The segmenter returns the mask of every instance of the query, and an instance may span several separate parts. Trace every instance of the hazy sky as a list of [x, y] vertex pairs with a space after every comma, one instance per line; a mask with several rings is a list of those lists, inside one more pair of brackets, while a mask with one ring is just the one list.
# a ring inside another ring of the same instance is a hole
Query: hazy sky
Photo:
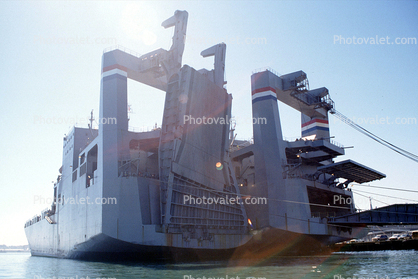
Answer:
[[[25, 221], [49, 206], [42, 201], [53, 196], [53, 181], [57, 177], [62, 158], [62, 138], [76, 124], [86, 128], [91, 109], [98, 116], [100, 90], [101, 58], [104, 49], [117, 44], [143, 54], [159, 48], [169, 49], [174, 29], [165, 30], [160, 23], [173, 15], [175, 10], [188, 10], [189, 17], [183, 62], [197, 69], [213, 67], [213, 59], [200, 57], [200, 51], [220, 42], [227, 43], [226, 66], [227, 89], [233, 96], [233, 115], [236, 119], [238, 139], [252, 138], [250, 77], [253, 71], [263, 67], [269, 67], [282, 74], [302, 70], [307, 73], [311, 88], [327, 87], [338, 111], [383, 138], [413, 153], [418, 154], [416, 142], [418, 135], [418, 91], [418, 1], [209, 1], [68, 1], [0, 1], [1, 70], [0, 81], [1, 153], [0, 244], [27, 244], [23, 228]], [[346, 156], [337, 160], [351, 159], [386, 174], [387, 178], [370, 184], [388, 187], [417, 190], [417, 164], [378, 144], [330, 116], [330, 131], [338, 143], [355, 148], [346, 149]], [[161, 123], [164, 100], [164, 93], [130, 81], [128, 87], [132, 112], [130, 125], [142, 129]], [[285, 138], [300, 137], [300, 113], [279, 104]], [[386, 191], [362, 187], [353, 187], [362, 191], [410, 199], [409, 203], [418, 202], [418, 195], [413, 193]], [[373, 206], [380, 206], [384, 203], [404, 203], [404, 200], [374, 195]], [[367, 197], [355, 195], [357, 208], [367, 209], [369, 205], [368, 193], [361, 193]], [[376, 124], [375, 117], [386, 119]]]

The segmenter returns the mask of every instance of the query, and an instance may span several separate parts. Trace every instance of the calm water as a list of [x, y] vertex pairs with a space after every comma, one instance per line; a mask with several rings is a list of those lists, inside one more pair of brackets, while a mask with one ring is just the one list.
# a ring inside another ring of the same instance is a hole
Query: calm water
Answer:
[[336, 278], [340, 279], [355, 278], [391, 279], [398, 278], [418, 278], [418, 251], [380, 251], [378, 252], [363, 252], [336, 254], [330, 256], [312, 257], [284, 257], [273, 259], [254, 265], [247, 265], [243, 263], [219, 262], [172, 264], [141, 264], [137, 263], [125, 264], [93, 262], [37, 257], [31, 257], [29, 253], [0, 253], [0, 278], [30, 278], [37, 279], [44, 278], [65, 279], [72, 278], [76, 279], [111, 278], [123, 279], [128, 278], [144, 278], [213, 279], [244, 279], [249, 278], [253, 279], [292, 278]]

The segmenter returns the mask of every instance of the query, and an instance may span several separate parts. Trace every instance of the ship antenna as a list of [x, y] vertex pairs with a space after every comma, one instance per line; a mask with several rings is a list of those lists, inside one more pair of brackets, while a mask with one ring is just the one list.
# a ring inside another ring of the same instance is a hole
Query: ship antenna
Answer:
[[88, 124], [90, 131], [90, 132], [93, 137], [92, 128], [93, 123], [94, 119], [93, 114], [93, 110], [92, 108], [91, 115], [91, 116], [89, 120], [90, 120], [90, 124]]

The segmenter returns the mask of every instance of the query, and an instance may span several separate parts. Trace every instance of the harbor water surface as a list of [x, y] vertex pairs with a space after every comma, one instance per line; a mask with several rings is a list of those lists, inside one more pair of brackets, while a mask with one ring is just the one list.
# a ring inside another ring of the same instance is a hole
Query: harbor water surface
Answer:
[[33, 257], [28, 253], [0, 253], [0, 278], [29, 278], [38, 279], [59, 278], [90, 279], [103, 278], [108, 279], [141, 278], [206, 279], [262, 279], [285, 278], [322, 278], [345, 279], [374, 278], [372, 279], [418, 278], [418, 251], [407, 250], [405, 251], [386, 251], [364, 252], [336, 253], [329, 256], [291, 257], [280, 257], [266, 260], [258, 263], [221, 261], [217, 262], [164, 264], [148, 263], [116, 263], [90, 262], [74, 260], [39, 257]]

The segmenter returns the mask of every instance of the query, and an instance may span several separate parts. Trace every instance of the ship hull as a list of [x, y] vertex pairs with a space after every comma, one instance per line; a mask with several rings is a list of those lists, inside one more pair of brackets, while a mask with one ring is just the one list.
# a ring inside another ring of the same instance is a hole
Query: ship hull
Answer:
[[103, 234], [100, 234], [83, 243], [77, 245], [64, 257], [66, 258], [99, 261], [112, 261], [116, 262], [123, 261], [135, 261], [166, 262], [193, 261], [205, 261], [212, 260], [227, 259], [231, 257], [235, 249], [205, 249], [183, 248], [164, 246], [154, 246], [132, 243], [116, 239]]
[[[255, 230], [251, 231], [252, 237], [247, 243], [236, 248], [224, 249], [203, 249], [148, 245], [128, 242], [113, 238], [104, 234], [99, 234], [82, 243], [77, 244], [65, 252], [61, 250], [48, 247], [49, 243], [37, 241], [37, 245], [29, 242], [32, 256], [36, 256], [66, 258], [91, 261], [110, 261], [114, 262], [127, 261], [174, 262], [195, 262], [225, 260], [238, 264], [242, 262], [248, 263], [249, 261], [253, 263], [261, 262], [270, 258], [281, 256], [296, 256], [329, 254], [334, 251], [327, 245], [340, 241], [349, 239], [349, 237], [324, 235], [312, 235], [292, 232], [275, 228], [267, 228], [262, 230]], [[31, 234], [26, 232], [28, 239], [31, 239]], [[46, 237], [42, 239], [48, 239], [48, 235], [42, 234]]]

